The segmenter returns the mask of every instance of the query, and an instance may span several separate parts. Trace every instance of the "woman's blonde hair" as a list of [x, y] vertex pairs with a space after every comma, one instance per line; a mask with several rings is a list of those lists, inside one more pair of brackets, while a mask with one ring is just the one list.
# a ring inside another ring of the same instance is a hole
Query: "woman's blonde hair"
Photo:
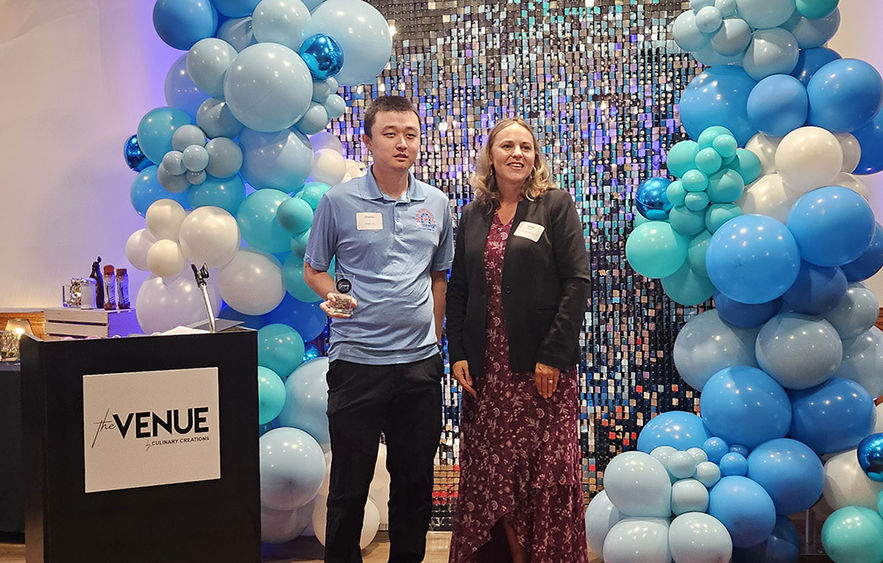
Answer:
[[476, 200], [495, 209], [500, 206], [500, 194], [491, 160], [491, 151], [497, 136], [503, 129], [511, 125], [516, 124], [528, 131], [532, 137], [535, 157], [532, 171], [522, 187], [522, 195], [525, 199], [534, 200], [548, 190], [556, 187], [551, 178], [551, 171], [544, 157], [537, 139], [530, 125], [521, 118], [507, 118], [497, 123], [490, 132], [485, 143], [482, 147], [476, 160], [475, 170], [468, 181], [476, 193]]

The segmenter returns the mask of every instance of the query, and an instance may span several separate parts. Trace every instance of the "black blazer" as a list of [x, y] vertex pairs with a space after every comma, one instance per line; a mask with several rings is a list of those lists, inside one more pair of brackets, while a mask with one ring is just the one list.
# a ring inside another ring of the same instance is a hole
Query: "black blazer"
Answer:
[[[579, 361], [578, 335], [584, 320], [590, 282], [587, 255], [582, 226], [569, 193], [559, 189], [551, 189], [534, 201], [524, 200], [518, 203], [505, 251], [502, 276], [502, 296], [509, 347], [510, 368], [516, 372], [533, 372], [538, 361], [564, 371]], [[487, 299], [484, 253], [494, 210], [473, 201], [464, 208], [457, 228], [455, 254], [446, 299], [446, 329], [450, 362], [468, 360], [472, 378], [483, 376], [486, 333]], [[514, 234], [523, 221], [545, 227], [537, 242]]]

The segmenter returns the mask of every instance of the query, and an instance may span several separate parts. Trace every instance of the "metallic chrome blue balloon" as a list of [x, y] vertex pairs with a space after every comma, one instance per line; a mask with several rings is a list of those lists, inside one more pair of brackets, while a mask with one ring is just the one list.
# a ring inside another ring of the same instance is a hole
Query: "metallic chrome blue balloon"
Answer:
[[660, 177], [651, 177], [640, 184], [635, 195], [635, 205], [638, 211], [646, 218], [650, 220], [664, 221], [668, 219], [669, 213], [673, 206], [671, 202], [667, 199], [666, 190], [671, 181], [668, 179]]
[[859, 463], [862, 469], [867, 475], [871, 479], [878, 482], [883, 482], [883, 433], [876, 433], [869, 435], [862, 440], [857, 447], [857, 454]]
[[306, 39], [302, 44], [298, 52], [306, 64], [314, 78], [323, 80], [336, 75], [342, 69], [344, 62], [343, 50], [338, 42], [328, 35], [322, 34], [316, 34]]
[[133, 171], [139, 172], [153, 164], [143, 153], [137, 141], [137, 135], [132, 135], [126, 142], [124, 148], [124, 157], [127, 164]]

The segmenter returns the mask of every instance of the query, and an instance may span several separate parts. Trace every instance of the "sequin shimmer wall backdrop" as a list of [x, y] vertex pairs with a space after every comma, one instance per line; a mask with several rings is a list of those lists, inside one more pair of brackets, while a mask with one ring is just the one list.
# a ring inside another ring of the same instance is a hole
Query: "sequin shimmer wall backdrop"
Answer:
[[[666, 175], [663, 158], [667, 149], [684, 136], [675, 115], [679, 94], [698, 70], [696, 63], [674, 45], [667, 32], [668, 24], [690, 4], [679, 0], [612, 0], [506, 1], [448, 0], [431, 1], [371, 0], [395, 29], [392, 61], [373, 87], [353, 88], [351, 109], [332, 126], [350, 158], [368, 161], [359, 137], [365, 105], [382, 93], [396, 93], [412, 98], [425, 123], [425, 139], [415, 174], [448, 193], [455, 216], [473, 197], [467, 182], [474, 158], [488, 130], [501, 118], [519, 116], [534, 125], [559, 185], [570, 192], [582, 217], [594, 282], [583, 335], [584, 361], [580, 368], [582, 470], [586, 499], [600, 487], [607, 462], [623, 449], [633, 449], [640, 429], [655, 413], [678, 409], [692, 411], [698, 407], [698, 395], [681, 383], [670, 355], [677, 330], [697, 311], [678, 306], [664, 295], [659, 284], [635, 273], [626, 265], [624, 245], [633, 220], [633, 194], [638, 184], [649, 176]], [[434, 528], [449, 528], [456, 501], [458, 450], [458, 395], [449, 378], [445, 383], [445, 430], [437, 464]]]

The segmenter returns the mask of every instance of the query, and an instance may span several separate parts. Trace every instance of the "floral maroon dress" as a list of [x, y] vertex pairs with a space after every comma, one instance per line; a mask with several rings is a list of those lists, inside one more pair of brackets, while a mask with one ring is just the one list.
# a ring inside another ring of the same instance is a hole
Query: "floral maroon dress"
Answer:
[[460, 482], [450, 555], [450, 563], [505, 561], [496, 546], [502, 545], [504, 554], [509, 552], [504, 540], [492, 539], [492, 530], [502, 518], [511, 522], [532, 563], [576, 563], [588, 561], [579, 465], [577, 376], [575, 367], [560, 376], [557, 388], [550, 399], [542, 399], [537, 390], [533, 373], [514, 373], [510, 370], [501, 293], [503, 258], [511, 223], [503, 225], [495, 214], [485, 247], [485, 263], [488, 300], [485, 376], [474, 381], [478, 399], [464, 393], [461, 409], [460, 440]]

